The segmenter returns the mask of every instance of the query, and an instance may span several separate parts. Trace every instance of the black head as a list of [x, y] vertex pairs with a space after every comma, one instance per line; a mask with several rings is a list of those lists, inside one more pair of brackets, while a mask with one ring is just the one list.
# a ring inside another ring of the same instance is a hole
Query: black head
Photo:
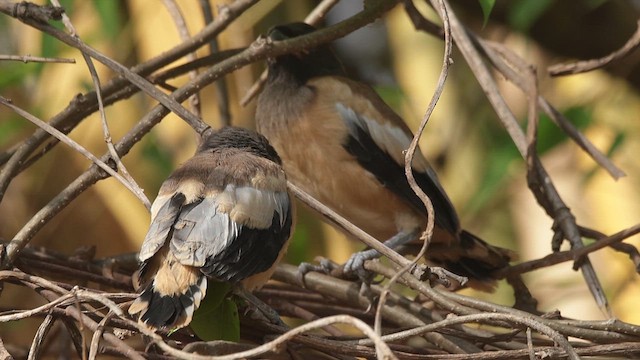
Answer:
[[[316, 76], [339, 75], [346, 75], [343, 66], [333, 51], [329, 44], [323, 44], [313, 48], [296, 53], [292, 53], [276, 57], [275, 59], [270, 59], [270, 72], [277, 72], [281, 70], [285, 70], [293, 75], [302, 83], [311, 78]], [[309, 24], [301, 22], [295, 22], [287, 24], [275, 26], [269, 30], [268, 35], [271, 40], [278, 41], [285, 40], [312, 33], [317, 29]]]
[[217, 131], [211, 133], [203, 139], [198, 149], [198, 153], [208, 151], [214, 151], [222, 149], [240, 149], [270, 160], [281, 165], [281, 160], [274, 148], [270, 144], [266, 138], [260, 134], [254, 131], [238, 127], [226, 126]]

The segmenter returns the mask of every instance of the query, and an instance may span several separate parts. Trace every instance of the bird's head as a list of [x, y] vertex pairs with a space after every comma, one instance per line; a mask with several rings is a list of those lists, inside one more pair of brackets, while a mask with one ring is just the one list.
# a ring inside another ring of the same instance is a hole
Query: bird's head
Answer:
[[[310, 78], [318, 76], [335, 75], [346, 75], [342, 64], [336, 56], [333, 50], [329, 44], [322, 44], [318, 46], [297, 52], [286, 54], [269, 59], [270, 69], [283, 69], [295, 75], [300, 80], [305, 81]], [[267, 36], [271, 41], [282, 41], [312, 33], [317, 30], [314, 26], [301, 22], [295, 22], [276, 26], [270, 29]]]
[[254, 131], [242, 128], [231, 126], [226, 126], [219, 130], [208, 133], [202, 138], [198, 149], [198, 153], [213, 151], [223, 151], [226, 149], [237, 149], [246, 151], [258, 156], [268, 159], [276, 163], [281, 164], [280, 158], [275, 150], [264, 136]]

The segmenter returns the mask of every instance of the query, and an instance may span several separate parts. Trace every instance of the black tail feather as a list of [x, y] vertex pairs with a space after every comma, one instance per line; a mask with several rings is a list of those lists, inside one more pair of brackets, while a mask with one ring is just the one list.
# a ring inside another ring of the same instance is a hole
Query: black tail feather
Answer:
[[128, 310], [130, 314], [140, 314], [139, 321], [154, 329], [174, 329], [186, 326], [191, 322], [193, 314], [198, 307], [201, 300], [206, 294], [206, 279], [203, 275], [196, 284], [192, 284], [183, 294], [164, 295], [155, 290], [153, 281], [148, 285]]

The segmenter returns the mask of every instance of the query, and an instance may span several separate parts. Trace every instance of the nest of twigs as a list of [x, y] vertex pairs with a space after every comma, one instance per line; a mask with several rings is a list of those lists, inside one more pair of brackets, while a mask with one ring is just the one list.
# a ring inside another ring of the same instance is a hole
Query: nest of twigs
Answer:
[[[600, 321], [582, 321], [564, 318], [559, 313], [535, 314], [461, 295], [434, 287], [406, 273], [399, 281], [405, 285], [393, 287], [380, 302], [383, 284], [371, 286], [374, 296], [360, 293], [360, 286], [356, 283], [317, 273], [307, 273], [305, 288], [300, 286], [296, 266], [280, 264], [271, 282], [256, 294], [285, 318], [292, 328], [281, 328], [257, 319], [251, 309], [244, 309], [241, 318], [241, 344], [218, 342], [202, 343], [187, 328], [172, 334], [155, 334], [131, 319], [125, 310], [136, 295], [132, 292], [131, 275], [136, 264], [134, 254], [99, 261], [66, 257], [45, 249], [26, 248], [21, 255], [16, 268], [0, 272], [0, 281], [25, 287], [39, 294], [47, 303], [37, 308], [4, 312], [0, 317], [1, 323], [35, 317], [42, 321], [29, 350], [3, 344], [14, 354], [35, 358], [59, 353], [62, 345], [73, 347], [81, 358], [105, 354], [125, 358], [167, 358], [194, 359], [194, 352], [203, 356], [225, 355], [224, 359], [237, 359], [249, 357], [293, 359], [374, 357], [408, 359], [505, 359], [576, 358], [580, 356], [633, 357], [640, 355], [640, 327], [614, 320]], [[382, 276], [392, 276], [396, 270], [377, 261], [369, 261], [366, 267]], [[51, 331], [62, 323], [70, 336], [62, 337], [60, 333]], [[369, 324], [379, 323], [379, 335]], [[58, 343], [65, 337], [69, 342]]]

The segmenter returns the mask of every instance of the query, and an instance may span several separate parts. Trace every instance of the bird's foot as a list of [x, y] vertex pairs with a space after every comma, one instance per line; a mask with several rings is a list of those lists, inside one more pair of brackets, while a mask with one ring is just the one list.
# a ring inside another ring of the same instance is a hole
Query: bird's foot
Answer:
[[303, 288], [307, 288], [306, 284], [305, 279], [306, 274], [310, 272], [319, 272], [325, 274], [331, 275], [335, 270], [339, 268], [339, 265], [329, 259], [320, 257], [316, 259], [319, 260], [317, 265], [315, 264], [305, 262], [301, 263], [298, 267], [297, 279]]
[[306, 274], [310, 272], [318, 272], [339, 278], [350, 279], [358, 279], [361, 285], [359, 294], [369, 299], [371, 306], [375, 303], [376, 294], [370, 289], [373, 282], [374, 274], [364, 268], [365, 261], [379, 257], [377, 251], [373, 250], [368, 250], [355, 254], [342, 266], [329, 259], [321, 257], [317, 258], [318, 264], [302, 262], [298, 267], [298, 273], [297, 275], [298, 281], [303, 287], [307, 287], [305, 280]]
[[354, 276], [354, 275], [364, 283], [369, 284], [373, 281], [374, 276], [373, 273], [365, 269], [365, 261], [375, 259], [380, 257], [380, 255], [377, 251], [373, 249], [369, 249], [364, 251], [358, 252], [352, 255], [343, 266], [343, 273], [347, 276]]
[[374, 249], [370, 249], [368, 250], [359, 252], [352, 255], [343, 266], [343, 274], [348, 277], [356, 277], [360, 280], [361, 286], [359, 292], [360, 295], [368, 299], [370, 304], [368, 310], [372, 309], [377, 300], [377, 294], [370, 288], [374, 281], [375, 274], [365, 268], [365, 261], [379, 258], [380, 254]]

